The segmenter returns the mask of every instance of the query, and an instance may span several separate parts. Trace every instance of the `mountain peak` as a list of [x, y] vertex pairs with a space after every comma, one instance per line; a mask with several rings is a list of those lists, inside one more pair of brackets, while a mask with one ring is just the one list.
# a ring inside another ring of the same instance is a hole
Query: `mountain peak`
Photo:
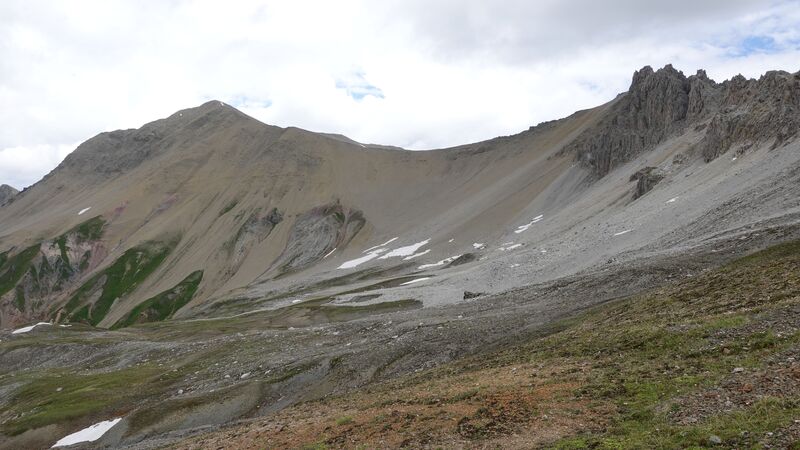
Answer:
[[213, 117], [226, 117], [251, 118], [231, 105], [219, 100], [210, 100], [198, 106], [180, 110], [171, 115], [168, 119], [176, 119], [180, 118], [185, 121], [190, 121], [204, 116]]
[[629, 92], [639, 89], [652, 87], [660, 84], [663, 85], [667, 82], [681, 85], [687, 83], [687, 77], [680, 71], [674, 68], [671, 63], [664, 66], [664, 67], [654, 71], [652, 67], [648, 65], [639, 70], [634, 72]]

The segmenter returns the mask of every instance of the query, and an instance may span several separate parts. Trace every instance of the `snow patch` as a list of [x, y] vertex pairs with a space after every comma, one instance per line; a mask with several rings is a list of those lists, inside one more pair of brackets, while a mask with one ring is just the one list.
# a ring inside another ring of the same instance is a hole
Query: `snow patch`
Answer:
[[665, 202], [668, 203], [666, 204], [673, 203], [680, 197], [676, 197], [672, 198]]
[[367, 253], [375, 249], [377, 249], [381, 247], [384, 247], [398, 239], [399, 239], [399, 237], [395, 237], [391, 239], [382, 244], [377, 245], [369, 248], [363, 251], [362, 253]]
[[623, 235], [632, 231], [632, 229], [628, 229], [614, 234], [613, 236], [618, 236]]
[[323, 257], [324, 260], [326, 258], [335, 252], [337, 248], [335, 248], [332, 250]]
[[543, 215], [539, 215], [532, 219], [532, 221], [527, 224], [516, 227], [518, 228], [514, 232], [518, 234], [528, 230], [532, 225], [542, 220], [543, 219]]
[[41, 322], [25, 327], [17, 329], [13, 331], [12, 330], [12, 334], [17, 334], [26, 333], [32, 331], [35, 327], [43, 325], [52, 325], [51, 323], [47, 322]]
[[401, 284], [400, 286], [410, 285], [411, 284], [427, 280], [431, 278], [432, 277], [421, 277], [423, 278], [418, 278]]
[[403, 257], [413, 255], [417, 250], [426, 245], [430, 242], [430, 238], [425, 240], [417, 243], [402, 247], [390, 251], [379, 258], [380, 259], [387, 259], [393, 257]]
[[83, 209], [78, 212], [78, 215], [81, 215], [85, 213], [91, 209], [91, 207], [88, 207]]
[[67, 446], [83, 442], [94, 442], [100, 438], [109, 430], [119, 422], [122, 418], [117, 418], [111, 420], [100, 422], [63, 438], [54, 444], [51, 448]]
[[447, 242], [449, 243], [453, 243], [455, 239], [453, 238], [452, 238]]
[[485, 248], [486, 244], [484, 243], [477, 243], [477, 242], [472, 244], [474, 249], [479, 250]]
[[414, 254], [404, 258], [403, 260], [406, 261], [411, 260], [420, 256], [422, 256], [430, 252], [431, 250], [429, 249], [425, 250], [425, 251], [417, 253]]
[[377, 251], [370, 253], [365, 256], [348, 261], [341, 264], [337, 269], [347, 269], [354, 268], [364, 263], [376, 258], [380, 255], [381, 251]]
[[519, 243], [515, 244], [511, 242], [509, 243], [504, 244], [504, 246], [499, 247], [498, 250], [503, 251], [512, 250], [520, 247], [524, 244]]
[[463, 255], [455, 255], [437, 262], [436, 263], [426, 264], [419, 266], [418, 269], [424, 269], [441, 266], [452, 262], [458, 258]]

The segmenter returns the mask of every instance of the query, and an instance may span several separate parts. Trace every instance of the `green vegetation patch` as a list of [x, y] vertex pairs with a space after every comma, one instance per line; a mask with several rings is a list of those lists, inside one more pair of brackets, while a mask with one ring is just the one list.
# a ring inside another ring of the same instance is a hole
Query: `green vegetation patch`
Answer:
[[138, 305], [126, 316], [115, 323], [111, 329], [115, 329], [130, 326], [134, 324], [166, 320], [191, 300], [196, 292], [203, 276], [203, 270], [194, 271], [178, 284], [172, 288], [162, 292], [151, 298], [146, 300]]
[[78, 241], [82, 242], [99, 240], [102, 236], [107, 222], [100, 216], [96, 216], [80, 224], [70, 231], [77, 234]]
[[158, 268], [178, 242], [161, 243], [157, 242], [148, 242], [132, 248], [126, 251], [111, 265], [94, 276], [81, 286], [66, 304], [65, 308], [69, 316], [69, 321], [85, 321], [95, 326], [105, 317], [114, 301], [132, 292], [150, 275]]
[[31, 381], [19, 389], [10, 403], [14, 417], [0, 426], [5, 435], [17, 435], [32, 429], [76, 419], [105, 410], [122, 407], [131, 399], [153, 390], [163, 388], [164, 383], [169, 381], [158, 375], [164, 371], [159, 368], [147, 365], [106, 373], [87, 375], [77, 375], [73, 373], [50, 373]]
[[10, 257], [7, 256], [7, 252], [3, 254], [4, 263], [0, 267], [0, 296], [5, 294], [14, 288], [20, 280], [31, 267], [31, 264], [34, 258], [39, 252], [40, 248], [40, 243], [27, 248], [20, 252]]

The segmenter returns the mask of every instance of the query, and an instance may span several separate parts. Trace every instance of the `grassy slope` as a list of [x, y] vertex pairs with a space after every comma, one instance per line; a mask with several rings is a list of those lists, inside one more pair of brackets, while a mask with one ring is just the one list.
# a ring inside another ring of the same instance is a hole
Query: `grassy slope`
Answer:
[[428, 446], [588, 448], [700, 448], [718, 445], [743, 448], [788, 447], [800, 438], [800, 366], [800, 313], [800, 242], [792, 242], [749, 256], [720, 269], [675, 282], [658, 290], [598, 307], [578, 317], [554, 326], [549, 332], [495, 354], [476, 357], [342, 397], [295, 406], [264, 421], [210, 435], [179, 445], [194, 448], [224, 444], [244, 448], [281, 447], [345, 447]]
[[[84, 321], [96, 326], [105, 317], [114, 301], [130, 293], [151, 274], [156, 270], [175, 246], [173, 242], [165, 243], [149, 242], [127, 250], [111, 265], [92, 277], [79, 288], [66, 304], [65, 309], [69, 314], [69, 321], [75, 322]], [[95, 301], [91, 302], [91, 295], [100, 289], [100, 295]]]
[[166, 320], [171, 317], [174, 313], [187, 304], [193, 297], [202, 279], [203, 273], [202, 269], [191, 273], [177, 285], [139, 304], [126, 316], [115, 323], [111, 329], [115, 329], [130, 326], [136, 323], [140, 323]]

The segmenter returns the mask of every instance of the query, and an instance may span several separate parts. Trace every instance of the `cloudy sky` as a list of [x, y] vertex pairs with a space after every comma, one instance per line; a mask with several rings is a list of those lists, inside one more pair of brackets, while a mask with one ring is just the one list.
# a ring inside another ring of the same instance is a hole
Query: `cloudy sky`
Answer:
[[659, 67], [669, 63], [688, 74], [702, 67], [718, 82], [739, 73], [756, 78], [768, 69], [800, 70], [800, 1], [721, 0], [653, 2], [637, 0], [452, 0], [220, 1], [2, 0], [0, 10], [0, 182], [20, 188], [32, 184], [57, 165], [77, 144], [104, 130], [135, 127], [210, 99], [222, 100], [267, 123], [344, 134], [361, 142], [397, 145], [413, 149], [439, 148], [517, 132], [534, 124], [606, 102], [627, 89], [632, 72], [644, 65]]

